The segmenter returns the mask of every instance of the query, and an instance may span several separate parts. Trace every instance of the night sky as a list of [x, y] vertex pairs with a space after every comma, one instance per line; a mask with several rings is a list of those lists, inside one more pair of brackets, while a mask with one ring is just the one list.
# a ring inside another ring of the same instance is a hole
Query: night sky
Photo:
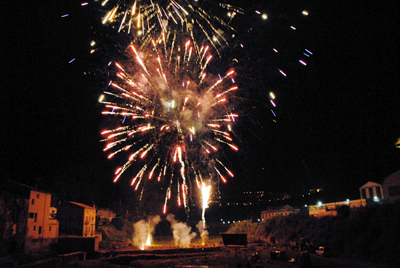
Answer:
[[[240, 152], [228, 155], [236, 177], [225, 186], [231, 191], [253, 189], [288, 191], [292, 192], [310, 188], [331, 188], [358, 198], [358, 188], [368, 181], [382, 182], [384, 178], [400, 168], [400, 149], [396, 149], [394, 144], [400, 136], [400, 105], [398, 55], [398, 27], [395, 23], [396, 1], [383, 4], [367, 4], [363, 1], [352, 1], [343, 5], [336, 1], [322, 4], [318, 1], [273, 1], [267, 4], [262, 1], [243, 1], [247, 14], [238, 18], [238, 33], [232, 47], [218, 63], [223, 66], [225, 60], [238, 59], [237, 69], [241, 100], [238, 105], [240, 116], [235, 131], [239, 140]], [[14, 2], [0, 5], [8, 12], [1, 22], [2, 42], [2, 67], [1, 174], [2, 178], [46, 187], [69, 176], [75, 176], [81, 185], [97, 185], [99, 195], [104, 195], [113, 178], [115, 164], [107, 161], [100, 142], [101, 108], [97, 100], [105, 85], [105, 80], [96, 70], [99, 59], [89, 53], [91, 40], [97, 38], [90, 26], [99, 27], [102, 9], [93, 8], [94, 3], [81, 8], [79, 0], [71, 3], [45, 5], [35, 1], [25, 4]], [[307, 67], [298, 63], [305, 48], [314, 53], [307, 60]], [[270, 91], [276, 94], [275, 117], [271, 112]], [[255, 9], [268, 12], [268, 20], [264, 21], [255, 13]], [[310, 11], [307, 17], [300, 15], [303, 9]], [[276, 54], [271, 50], [276, 46], [283, 52]], [[286, 70], [287, 76], [282, 76], [276, 69]], [[296, 25], [297, 31], [290, 30], [290, 25]], [[243, 50], [237, 44], [244, 44]]]

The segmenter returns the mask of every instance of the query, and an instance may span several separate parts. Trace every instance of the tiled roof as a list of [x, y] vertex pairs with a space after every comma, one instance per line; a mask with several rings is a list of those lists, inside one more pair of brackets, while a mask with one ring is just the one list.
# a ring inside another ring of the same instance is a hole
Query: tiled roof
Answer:
[[69, 201], [69, 203], [79, 206], [84, 208], [91, 209], [96, 209], [94, 207], [86, 205], [87, 204], [84, 204], [76, 202]]

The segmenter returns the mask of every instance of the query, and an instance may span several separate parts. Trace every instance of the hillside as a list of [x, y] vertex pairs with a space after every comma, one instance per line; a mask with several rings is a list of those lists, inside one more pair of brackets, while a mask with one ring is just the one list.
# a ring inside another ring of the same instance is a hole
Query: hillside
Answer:
[[320, 219], [302, 215], [294, 215], [283, 217], [276, 217], [258, 224], [256, 231], [254, 231], [255, 225], [244, 222], [236, 223], [230, 227], [229, 232], [249, 232], [249, 238], [255, 242], [260, 241], [268, 243], [272, 245], [282, 245], [291, 242], [298, 241], [302, 238], [307, 238], [312, 242], [315, 248], [322, 245], [331, 247], [337, 255], [345, 257], [369, 260], [390, 264], [400, 267], [400, 261], [398, 257], [398, 250], [400, 247], [400, 203], [363, 208], [349, 215], [344, 215], [336, 217], [325, 217]]

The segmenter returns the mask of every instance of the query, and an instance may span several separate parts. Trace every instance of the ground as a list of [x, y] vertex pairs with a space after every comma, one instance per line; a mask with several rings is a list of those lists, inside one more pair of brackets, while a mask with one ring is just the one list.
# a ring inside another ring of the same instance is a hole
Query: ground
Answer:
[[[163, 267], [174, 268], [264, 268], [296, 268], [301, 267], [298, 261], [299, 252], [283, 247], [278, 248], [272, 247], [267, 247], [263, 244], [250, 244], [245, 247], [224, 246], [220, 237], [216, 237], [208, 240], [206, 244], [202, 246], [202, 240], [194, 240], [190, 248], [177, 248], [173, 240], [169, 239], [162, 241], [154, 241], [151, 247], [141, 250], [134, 246], [123, 244], [115, 244], [112, 250], [106, 250], [98, 252], [95, 259], [92, 255], [84, 260], [66, 261], [58, 257], [53, 257], [36, 262], [21, 266], [15, 266], [15, 262], [8, 262], [9, 267], [18, 267], [85, 268], [93, 267], [100, 268], [126, 268], [130, 267], [141, 268]], [[326, 258], [310, 254], [311, 260], [311, 265], [302, 267], [319, 268], [393, 268], [395, 267], [379, 263], [374, 263], [362, 260], [337, 257], [333, 258]], [[276, 250], [285, 251], [287, 255], [287, 259], [283, 260], [272, 260], [270, 252]], [[254, 260], [253, 256], [258, 253], [259, 259]]]
[[[296, 268], [301, 266], [296, 260], [300, 252], [284, 248], [267, 248], [259, 244], [250, 244], [246, 247], [226, 247], [220, 244], [217, 238], [207, 245], [195, 244], [190, 249], [176, 249], [172, 244], [163, 247], [159, 244], [145, 250], [141, 251], [133, 247], [127, 247], [111, 252], [104, 252], [103, 257], [95, 260], [79, 261], [79, 267], [99, 267], [106, 268], [111, 267], [115, 268], [136, 267], [141, 268], [160, 267], [203, 268], [208, 267], [217, 268], [237, 268], [241, 267], [245, 268], [249, 267], [258, 268], [264, 267], [273, 268]], [[353, 259], [335, 258], [325, 258], [310, 254], [312, 265], [307, 267], [318, 268], [378, 268], [395, 268], [391, 266]], [[287, 251], [287, 260], [272, 260], [269, 253], [273, 250]], [[260, 258], [255, 262], [252, 257], [257, 252]]]

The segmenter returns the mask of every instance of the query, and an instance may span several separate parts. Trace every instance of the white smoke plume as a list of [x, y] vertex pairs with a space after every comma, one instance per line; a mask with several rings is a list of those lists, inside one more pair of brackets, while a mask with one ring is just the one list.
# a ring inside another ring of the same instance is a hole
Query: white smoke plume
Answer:
[[143, 220], [143, 219], [133, 224], [134, 230], [133, 239], [133, 244], [143, 250], [145, 247], [150, 245], [152, 241], [152, 236], [155, 230], [155, 226], [160, 222], [161, 218], [157, 215], [158, 216], [150, 217], [147, 221]]
[[167, 220], [170, 222], [172, 231], [173, 231], [173, 235], [175, 243], [175, 246], [181, 248], [186, 248], [190, 247], [191, 242], [194, 237], [195, 239], [196, 233], [191, 231], [192, 228], [185, 223], [181, 222], [178, 222], [173, 214], [169, 214], [168, 216], [167, 214]]
[[203, 221], [199, 221], [199, 222], [196, 226], [196, 227], [198, 230], [200, 234], [200, 236], [202, 240], [202, 245], [205, 245], [206, 241], [207, 241], [209, 232], [206, 230], [206, 226], [204, 226], [205, 222]]

